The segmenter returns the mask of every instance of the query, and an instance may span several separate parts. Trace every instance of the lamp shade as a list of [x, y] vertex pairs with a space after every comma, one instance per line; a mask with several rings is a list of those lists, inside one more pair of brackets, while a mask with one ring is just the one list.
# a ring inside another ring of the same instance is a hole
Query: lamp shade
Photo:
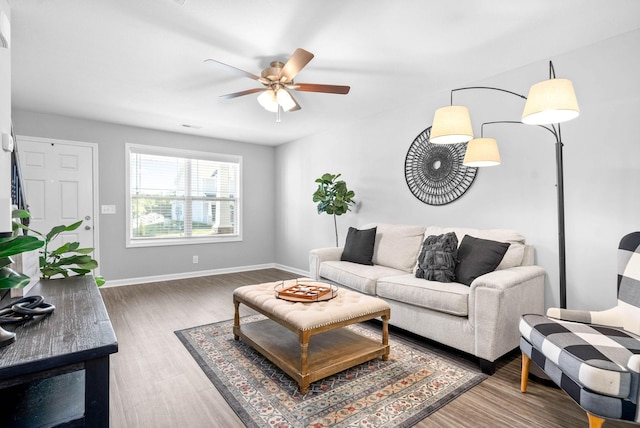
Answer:
[[272, 89], [268, 89], [259, 95], [257, 99], [261, 106], [265, 108], [267, 111], [274, 112], [278, 112], [278, 101], [276, 97], [276, 93]]
[[579, 108], [573, 86], [571, 81], [567, 79], [555, 79], [555, 78], [536, 83], [530, 88], [522, 117], [522, 122], [526, 124], [535, 125], [544, 125], [564, 122], [576, 118], [579, 114]]
[[473, 137], [473, 132], [468, 109], [464, 106], [448, 106], [436, 110], [433, 121], [429, 139], [431, 143], [438, 144], [455, 144], [470, 141]]
[[496, 139], [492, 138], [479, 138], [470, 140], [468, 143], [463, 163], [463, 165], [473, 167], [486, 167], [499, 165], [501, 162], [500, 156]]

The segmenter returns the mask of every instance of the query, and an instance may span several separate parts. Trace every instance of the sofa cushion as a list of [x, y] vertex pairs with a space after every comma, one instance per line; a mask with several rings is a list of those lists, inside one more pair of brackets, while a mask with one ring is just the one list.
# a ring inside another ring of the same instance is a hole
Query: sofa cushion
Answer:
[[396, 276], [405, 272], [399, 270], [378, 265], [369, 266], [343, 261], [325, 261], [320, 265], [319, 276], [341, 285], [345, 286], [369, 295], [376, 295], [376, 283], [378, 279], [387, 276]]
[[524, 249], [525, 237], [516, 231], [509, 229], [487, 229], [485, 230], [480, 230], [470, 235], [483, 239], [509, 243], [511, 243], [501, 262], [495, 270], [505, 269], [521, 265], [523, 260], [525, 248]]
[[376, 228], [360, 230], [352, 227], [349, 227], [343, 251], [341, 255], [341, 260], [367, 265], [373, 265], [372, 260], [374, 248], [376, 232]]
[[405, 225], [379, 224], [371, 224], [363, 227], [366, 228], [377, 226], [376, 239], [372, 261], [376, 265], [380, 265], [408, 272], [413, 272], [415, 268], [418, 254], [424, 237], [424, 232], [425, 228], [421, 226]]
[[418, 262], [415, 277], [442, 282], [451, 282], [455, 280], [455, 269], [457, 258], [458, 241], [455, 232], [451, 232], [441, 235], [432, 235], [426, 238], [422, 245], [422, 249], [418, 258]]
[[468, 286], [454, 282], [448, 283], [444, 283], [417, 278], [414, 275], [408, 274], [391, 277], [385, 277], [378, 280], [377, 289], [378, 296], [384, 299], [393, 300], [428, 309], [458, 316], [468, 316], [468, 304], [470, 289]]
[[455, 272], [457, 281], [463, 284], [469, 285], [478, 277], [487, 273], [494, 271], [500, 263], [511, 244], [506, 243], [477, 238], [470, 235], [465, 235], [458, 250], [458, 261]]
[[499, 265], [495, 270], [499, 270], [522, 265], [525, 251], [525, 237], [516, 231], [511, 229], [478, 229], [470, 228], [448, 227], [431, 226], [426, 228], [425, 232], [425, 236], [442, 234], [452, 231], [456, 233], [459, 243], [461, 243], [465, 235], [470, 235], [479, 238], [501, 242], [505, 242], [511, 244]]
[[500, 263], [495, 270], [500, 270], [522, 265], [525, 249], [525, 245], [518, 243], [510, 243], [509, 247], [507, 250]]

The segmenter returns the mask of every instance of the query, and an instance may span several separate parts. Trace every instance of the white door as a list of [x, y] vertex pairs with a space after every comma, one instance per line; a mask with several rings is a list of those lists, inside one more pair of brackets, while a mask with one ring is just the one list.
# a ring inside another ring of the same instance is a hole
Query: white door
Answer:
[[[49, 249], [54, 249], [67, 242], [79, 241], [81, 248], [95, 247], [94, 224], [94, 150], [98, 150], [92, 145], [45, 139], [24, 137], [18, 137], [17, 148], [27, 201], [32, 218], [30, 227], [46, 235], [54, 226], [71, 224], [83, 219], [82, 225], [76, 231], [62, 233]], [[93, 257], [97, 260], [97, 255], [94, 251]]]

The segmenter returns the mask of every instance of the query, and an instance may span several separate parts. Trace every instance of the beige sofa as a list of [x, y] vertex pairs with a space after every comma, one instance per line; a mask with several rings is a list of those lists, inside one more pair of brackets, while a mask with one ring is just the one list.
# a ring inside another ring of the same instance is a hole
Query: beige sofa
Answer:
[[[377, 226], [372, 265], [366, 265], [340, 260], [343, 247], [313, 249], [309, 255], [311, 279], [322, 280], [382, 298], [389, 303], [391, 310], [390, 324], [478, 357], [484, 373], [493, 373], [496, 359], [519, 346], [518, 324], [521, 314], [544, 312], [544, 269], [534, 265], [534, 248], [525, 243], [525, 238], [514, 230], [502, 229], [481, 230], [465, 228], [428, 227], [408, 225], [370, 224], [360, 227], [366, 229]], [[510, 246], [495, 271], [477, 277], [469, 286], [454, 282], [444, 283], [415, 277], [416, 264], [424, 238], [431, 235], [438, 235], [454, 231], [460, 243], [465, 235], [494, 241], [507, 242]]]

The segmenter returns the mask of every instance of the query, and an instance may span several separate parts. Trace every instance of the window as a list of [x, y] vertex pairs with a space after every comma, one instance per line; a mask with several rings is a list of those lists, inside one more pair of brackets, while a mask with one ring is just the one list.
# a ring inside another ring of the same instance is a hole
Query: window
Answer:
[[185, 244], [209, 242], [224, 242], [241, 240], [240, 207], [241, 157], [200, 152], [127, 144], [126, 148], [128, 169], [127, 176], [127, 247]]

